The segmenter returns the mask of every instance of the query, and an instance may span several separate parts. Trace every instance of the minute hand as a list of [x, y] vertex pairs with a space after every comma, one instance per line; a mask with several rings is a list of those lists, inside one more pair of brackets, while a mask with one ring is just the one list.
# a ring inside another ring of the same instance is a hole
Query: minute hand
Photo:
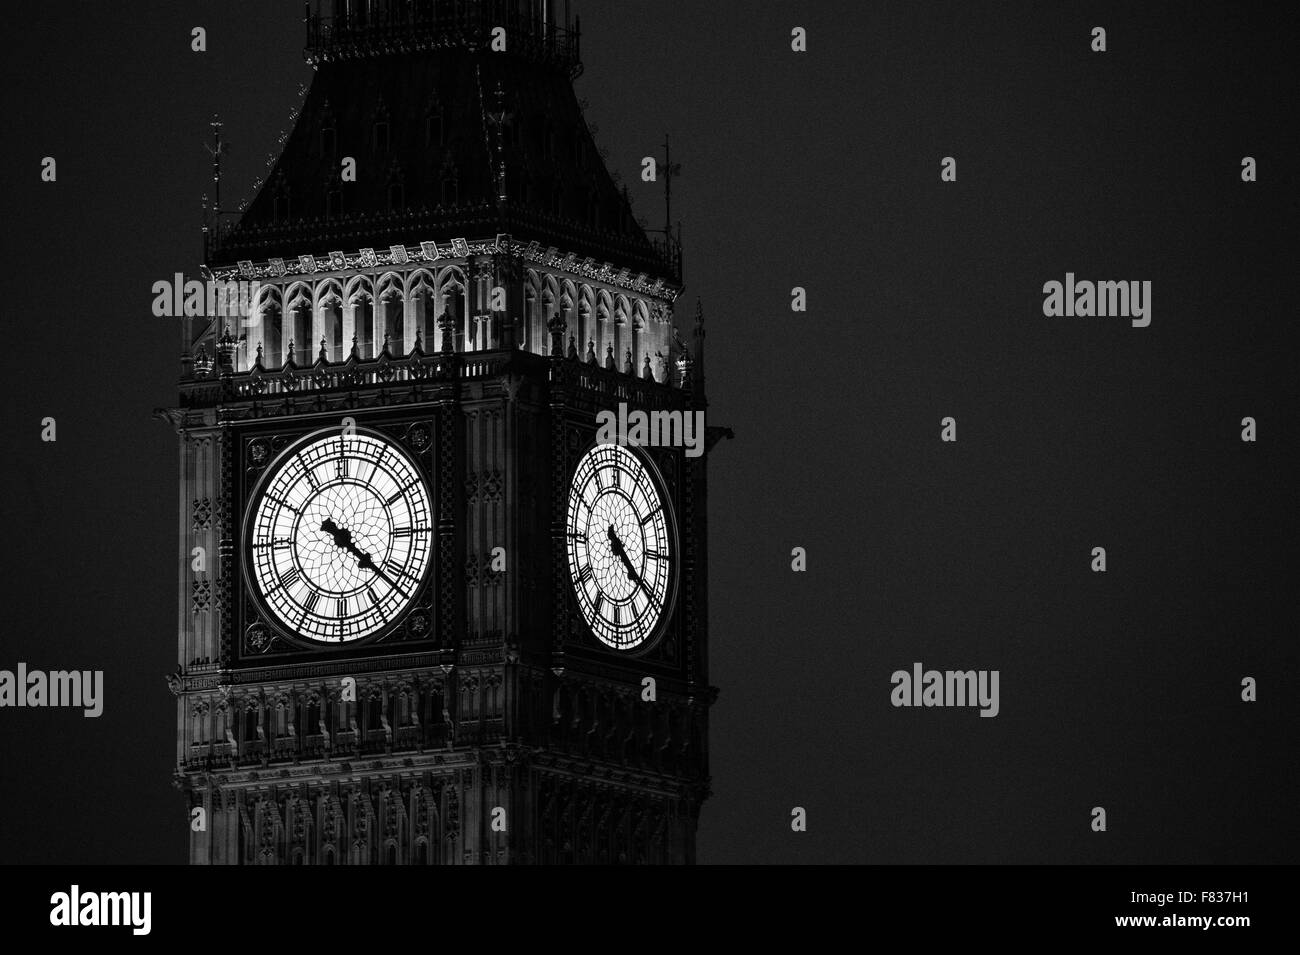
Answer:
[[640, 577], [632, 565], [620, 540], [614, 530], [613, 526], [610, 525], [607, 532], [612, 551], [616, 556], [620, 558], [626, 569], [629, 579], [640, 584]]

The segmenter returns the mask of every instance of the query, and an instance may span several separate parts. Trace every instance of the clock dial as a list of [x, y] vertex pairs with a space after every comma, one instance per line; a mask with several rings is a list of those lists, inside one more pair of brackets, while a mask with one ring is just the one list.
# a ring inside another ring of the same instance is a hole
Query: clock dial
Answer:
[[368, 637], [394, 620], [411, 603], [430, 563], [432, 526], [429, 490], [414, 463], [398, 446], [374, 434], [333, 432], [315, 437], [287, 453], [269, 469], [248, 518], [249, 571], [267, 608], [285, 629], [306, 639], [326, 643], [343, 643]]
[[580, 459], [571, 484], [567, 514], [567, 551], [570, 574], [579, 606], [594, 635], [606, 645], [621, 650], [632, 650], [652, 637], [669, 601], [675, 558], [669, 514], [649, 465], [624, 446], [608, 444], [595, 446]]

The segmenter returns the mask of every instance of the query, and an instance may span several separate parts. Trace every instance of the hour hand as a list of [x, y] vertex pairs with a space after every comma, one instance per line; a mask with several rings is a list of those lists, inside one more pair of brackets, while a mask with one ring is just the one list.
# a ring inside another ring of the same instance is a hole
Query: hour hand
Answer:
[[364, 568], [375, 569], [370, 557], [358, 549], [353, 541], [351, 532], [344, 528], [340, 528], [332, 519], [326, 518], [321, 525], [321, 530], [330, 534], [333, 538], [335, 545], [343, 549], [358, 559], [358, 566]]
[[331, 518], [326, 518], [320, 525], [321, 530], [331, 535], [336, 546], [343, 548], [351, 553], [358, 553], [353, 543], [350, 531], [339, 527]]

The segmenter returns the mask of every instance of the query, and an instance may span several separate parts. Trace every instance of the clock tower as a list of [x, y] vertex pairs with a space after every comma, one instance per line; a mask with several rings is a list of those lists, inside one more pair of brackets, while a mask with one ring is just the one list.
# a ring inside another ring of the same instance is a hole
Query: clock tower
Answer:
[[[669, 232], [649, 239], [602, 162], [571, 85], [580, 71], [578, 27], [559, 0], [326, 0], [307, 6], [307, 58], [316, 71], [282, 151], [247, 207], [227, 218], [217, 198], [205, 225], [204, 281], [248, 293], [245, 309], [186, 319], [178, 406], [162, 412], [180, 434], [178, 670], [168, 680], [177, 701], [176, 783], [188, 799], [189, 859], [196, 864], [693, 863], [699, 810], [709, 793], [706, 520], [706, 451], [727, 431], [704, 427], [694, 448], [668, 425], [704, 417], [702, 312], [688, 347], [674, 329], [674, 305], [681, 292], [681, 248]], [[636, 415], [663, 425], [664, 442], [602, 439], [599, 419]]]

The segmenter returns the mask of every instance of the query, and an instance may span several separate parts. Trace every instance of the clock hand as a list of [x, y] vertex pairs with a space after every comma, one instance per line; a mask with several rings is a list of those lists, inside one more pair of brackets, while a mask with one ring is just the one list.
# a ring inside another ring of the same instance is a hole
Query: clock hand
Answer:
[[382, 579], [392, 588], [400, 591], [395, 582], [376, 565], [371, 557], [367, 554], [361, 554], [357, 564], [360, 569], [366, 569], [370, 570]]
[[359, 557], [362, 556], [353, 543], [351, 532], [347, 529], [341, 528], [330, 518], [326, 518], [321, 524], [320, 529], [332, 536], [335, 545]]
[[383, 576], [369, 556], [357, 548], [353, 541], [351, 531], [339, 527], [332, 519], [326, 518], [321, 525], [321, 530], [331, 534], [335, 544], [357, 558], [359, 567], [373, 570]]
[[631, 581], [640, 583], [640, 578], [632, 565], [620, 540], [615, 532], [613, 525], [609, 525], [607, 533], [611, 548], [615, 555], [620, 558], [625, 567], [628, 576]]

